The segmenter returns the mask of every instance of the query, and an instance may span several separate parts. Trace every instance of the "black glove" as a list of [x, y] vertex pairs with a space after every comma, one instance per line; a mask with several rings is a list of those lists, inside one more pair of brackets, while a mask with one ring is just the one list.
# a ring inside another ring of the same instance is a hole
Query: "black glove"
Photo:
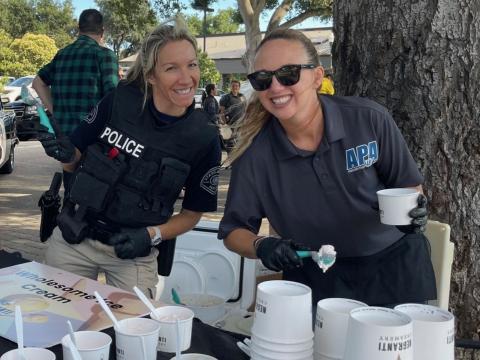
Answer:
[[264, 266], [273, 271], [279, 271], [291, 269], [302, 266], [303, 263], [300, 257], [296, 254], [297, 246], [290, 240], [286, 240], [273, 237], [266, 237], [258, 240], [258, 246], [256, 246], [256, 255], [262, 262]]
[[413, 209], [409, 212], [409, 216], [413, 218], [410, 225], [402, 225], [396, 226], [400, 231], [406, 234], [411, 234], [415, 233], [419, 234], [424, 233], [426, 225], [428, 220], [427, 199], [425, 195], [419, 194], [417, 201], [418, 205], [417, 207]]
[[112, 236], [109, 240], [110, 245], [114, 246], [115, 251], [117, 256], [122, 259], [133, 259], [139, 257], [143, 257], [149, 255], [152, 247], [151, 238], [146, 228], [140, 228], [138, 229], [133, 229], [125, 230]]
[[74, 161], [76, 152], [75, 147], [67, 136], [63, 135], [56, 137], [52, 134], [48, 132], [44, 126], [40, 125], [40, 128], [38, 132], [37, 138], [41, 143], [47, 155], [54, 158], [59, 161], [63, 163], [69, 163]]

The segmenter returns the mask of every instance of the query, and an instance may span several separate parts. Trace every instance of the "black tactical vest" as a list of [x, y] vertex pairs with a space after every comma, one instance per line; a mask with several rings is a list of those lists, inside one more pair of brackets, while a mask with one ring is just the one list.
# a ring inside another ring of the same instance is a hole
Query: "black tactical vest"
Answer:
[[143, 94], [134, 86], [120, 84], [116, 89], [110, 118], [95, 144], [89, 146], [82, 156], [81, 162], [75, 173], [70, 192], [70, 200], [86, 210], [87, 218], [94, 218], [119, 227], [139, 227], [162, 224], [170, 218], [173, 212], [174, 204], [193, 166], [204, 156], [209, 144], [218, 136], [216, 128], [209, 124], [207, 115], [202, 111], [193, 109], [193, 105], [188, 110], [186, 116], [170, 124], [157, 125], [147, 105], [143, 109]]

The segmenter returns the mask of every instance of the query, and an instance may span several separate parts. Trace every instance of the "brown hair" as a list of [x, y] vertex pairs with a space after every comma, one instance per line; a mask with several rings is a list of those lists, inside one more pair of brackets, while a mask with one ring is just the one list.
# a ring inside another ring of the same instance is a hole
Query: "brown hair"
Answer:
[[[244, 116], [242, 120], [237, 123], [236, 130], [237, 142], [231, 154], [227, 160], [229, 165], [241, 156], [251, 144], [255, 137], [270, 119], [270, 114], [262, 105], [255, 92], [250, 99]], [[317, 66], [320, 65], [316, 49], [312, 42], [301, 32], [293, 29], [277, 29], [266, 35], [257, 48], [255, 54], [257, 54], [264, 44], [270, 41], [279, 39], [300, 42], [304, 48], [308, 58], [308, 62]]]

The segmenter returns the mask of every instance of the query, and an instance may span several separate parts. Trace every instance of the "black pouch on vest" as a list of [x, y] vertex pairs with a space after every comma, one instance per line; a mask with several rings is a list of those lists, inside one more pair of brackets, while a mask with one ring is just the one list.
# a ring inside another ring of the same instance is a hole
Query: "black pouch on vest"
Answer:
[[152, 187], [151, 196], [151, 200], [153, 200], [152, 211], [156, 212], [161, 211], [163, 216], [167, 216], [171, 215], [168, 206], [162, 206], [162, 204], [169, 204], [173, 205], [185, 183], [190, 171], [190, 165], [173, 158], [166, 157], [162, 159], [160, 166], [160, 177], [155, 182]]
[[159, 167], [157, 163], [153, 161], [145, 161], [141, 159], [132, 158], [129, 163], [130, 168], [128, 174], [123, 178], [123, 183], [128, 186], [141, 191], [145, 193], [150, 186], [152, 182], [153, 178], [158, 172]]
[[99, 146], [94, 145], [88, 148], [82, 161], [81, 165], [75, 173], [71, 183], [70, 194], [70, 199], [75, 203], [89, 208], [94, 211], [100, 211], [104, 208], [108, 195], [113, 184], [116, 183], [125, 171], [127, 166], [123, 160], [123, 155], [118, 156], [117, 158], [111, 159], [105, 154]]

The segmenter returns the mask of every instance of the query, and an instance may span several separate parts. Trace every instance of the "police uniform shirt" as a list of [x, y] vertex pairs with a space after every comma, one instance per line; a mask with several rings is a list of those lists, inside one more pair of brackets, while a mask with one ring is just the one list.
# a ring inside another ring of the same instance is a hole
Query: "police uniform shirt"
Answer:
[[246, 106], [247, 102], [245, 96], [240, 93], [236, 96], [232, 93], [228, 93], [223, 96], [220, 100], [220, 106], [223, 106], [225, 109], [225, 115], [228, 115], [230, 117], [229, 124], [233, 124], [243, 116]]
[[[221, 147], [217, 137], [209, 145], [210, 149], [206, 152], [206, 156], [195, 164], [191, 164], [191, 170], [185, 184], [185, 195], [181, 206], [185, 209], [198, 212], [207, 212], [216, 211], [217, 207], [217, 192], [218, 174], [221, 157]], [[82, 152], [90, 145], [96, 142], [105, 127], [106, 123], [110, 117], [115, 92], [111, 92], [102, 99], [99, 103], [81, 123], [70, 136], [72, 143]], [[157, 111], [151, 99], [147, 101], [145, 111], [150, 111], [153, 115], [158, 126], [165, 125], [179, 120], [186, 116], [193, 110], [193, 105], [187, 109], [187, 113], [179, 117], [170, 116]]]
[[409, 187], [421, 184], [423, 180], [400, 132], [386, 109], [370, 100], [354, 97], [320, 96], [324, 117], [324, 135], [317, 150], [312, 152], [303, 151], [295, 147], [288, 139], [281, 125], [275, 118], [271, 118], [244, 154], [234, 163], [224, 216], [220, 225], [219, 238], [223, 239], [236, 228], [246, 228], [257, 234], [262, 218], [266, 217], [279, 235], [316, 250], [323, 244], [335, 245], [338, 257], [354, 257], [374, 254], [391, 245], [404, 235], [394, 227], [381, 224], [378, 212], [373, 206], [377, 201], [376, 191], [384, 188]]

